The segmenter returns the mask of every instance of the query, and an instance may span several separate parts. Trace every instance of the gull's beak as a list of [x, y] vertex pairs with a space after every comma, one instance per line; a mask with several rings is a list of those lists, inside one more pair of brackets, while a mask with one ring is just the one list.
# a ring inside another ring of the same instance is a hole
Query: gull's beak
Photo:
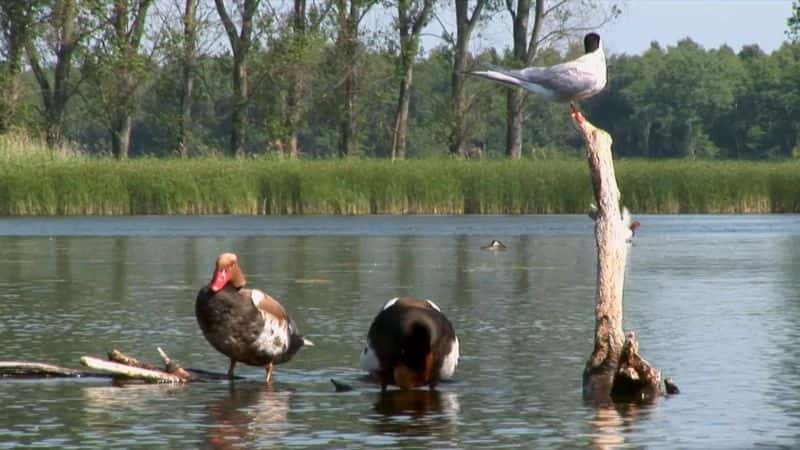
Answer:
[[308, 339], [304, 337], [303, 338], [303, 345], [306, 346], [314, 346], [314, 343]]

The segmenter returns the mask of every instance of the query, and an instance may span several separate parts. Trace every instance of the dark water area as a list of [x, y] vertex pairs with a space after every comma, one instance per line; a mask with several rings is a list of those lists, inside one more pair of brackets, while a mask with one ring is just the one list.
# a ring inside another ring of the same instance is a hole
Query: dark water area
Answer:
[[[596, 255], [591, 221], [584, 216], [222, 217], [0, 218], [0, 360], [34, 360], [76, 367], [82, 355], [103, 355], [113, 347], [155, 362], [157, 345], [188, 367], [225, 371], [228, 361], [205, 342], [194, 319], [194, 294], [210, 278], [217, 253], [236, 251], [250, 283], [280, 299], [315, 346], [303, 349], [291, 362], [277, 367], [271, 388], [263, 384], [263, 369], [239, 365], [236, 372], [246, 380], [174, 386], [113, 386], [104, 379], [25, 381], [0, 380], [0, 448], [40, 448], [586, 448], [797, 448], [800, 444], [800, 219], [794, 216], [643, 216], [630, 256], [625, 293], [625, 330], [636, 330], [644, 356], [680, 385], [682, 393], [649, 406], [596, 409], [581, 399], [581, 372], [592, 347]], [[451, 319], [460, 338], [462, 357], [453, 382], [442, 384], [437, 391], [387, 392], [359, 382], [358, 358], [370, 322], [385, 301], [401, 294], [433, 299]], [[330, 377], [355, 384], [354, 392], [335, 393]], [[504, 253], [479, 249], [495, 237], [509, 246]]]

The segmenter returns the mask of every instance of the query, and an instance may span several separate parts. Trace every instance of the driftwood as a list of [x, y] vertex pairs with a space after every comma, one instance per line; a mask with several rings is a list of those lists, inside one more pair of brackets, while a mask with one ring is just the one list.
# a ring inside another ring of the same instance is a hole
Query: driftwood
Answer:
[[80, 360], [82, 364], [92, 369], [109, 372], [116, 377], [121, 377], [127, 379], [134, 379], [152, 383], [182, 383], [187, 381], [186, 379], [158, 370], [145, 369], [89, 356], [83, 356]]
[[583, 376], [583, 397], [603, 404], [611, 400], [646, 400], [658, 397], [661, 379], [660, 371], [652, 366], [638, 354], [638, 346], [634, 333], [629, 333], [626, 339], [623, 329], [623, 289], [630, 228], [625, 224], [620, 192], [616, 180], [611, 148], [612, 140], [609, 134], [591, 124], [578, 111], [573, 110], [572, 118], [574, 126], [586, 141], [586, 155], [589, 166], [597, 210], [594, 215], [597, 252], [597, 288], [596, 293], [594, 349], [586, 364]]
[[73, 369], [55, 365], [43, 363], [26, 361], [0, 361], [0, 378], [53, 378], [57, 377], [62, 378], [97, 377], [108, 377], [108, 374], [94, 372], [90, 372], [78, 369]]
[[84, 356], [79, 359], [83, 365], [94, 370], [94, 372], [35, 362], [19, 361], [10, 361], [0, 362], [0, 377], [7, 378], [85, 377], [111, 377], [117, 384], [134, 383], [183, 383], [229, 379], [228, 374], [215, 373], [197, 369], [184, 368], [172, 359], [159, 347], [157, 349], [164, 363], [164, 368], [160, 368], [126, 354], [118, 350], [109, 351], [107, 360], [91, 356]]

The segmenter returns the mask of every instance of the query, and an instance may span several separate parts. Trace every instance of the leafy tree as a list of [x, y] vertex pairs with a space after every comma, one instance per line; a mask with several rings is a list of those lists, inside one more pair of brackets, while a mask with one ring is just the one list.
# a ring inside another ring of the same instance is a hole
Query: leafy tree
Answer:
[[[26, 48], [29, 61], [41, 93], [46, 141], [50, 147], [55, 147], [62, 142], [64, 131], [64, 122], [67, 105], [70, 99], [77, 93], [80, 81], [75, 79], [76, 56], [85, 51], [84, 44], [97, 27], [97, 19], [91, 15], [91, 8], [97, 7], [97, 3], [87, 2], [80, 4], [75, 0], [52, 0], [44, 3], [35, 39], [27, 41]], [[47, 61], [53, 61], [52, 67], [47, 67]]]
[[400, 81], [399, 92], [393, 130], [392, 147], [392, 159], [405, 159], [408, 130], [408, 118], [414, 65], [419, 49], [420, 34], [429, 21], [433, 12], [434, 0], [396, 0], [397, 12], [397, 27], [399, 34], [399, 54], [397, 60], [397, 68], [400, 75]]
[[31, 41], [36, 20], [42, 5], [39, 1], [17, 0], [5, 0], [0, 5], [0, 51], [2, 52], [3, 60], [0, 70], [0, 134], [8, 131], [14, 121], [20, 96], [20, 78], [22, 71], [25, 46]]
[[792, 6], [792, 15], [787, 19], [787, 23], [788, 29], [786, 32], [787, 37], [793, 42], [796, 43], [800, 40], [800, 1], [794, 0]]
[[139, 105], [139, 98], [144, 84], [150, 71], [151, 61], [150, 54], [143, 53], [142, 48], [146, 27], [148, 11], [154, 0], [114, 0], [110, 3], [100, 3], [94, 10], [99, 22], [102, 26], [102, 33], [95, 43], [84, 69], [92, 84], [92, 89], [86, 96], [91, 98], [94, 109], [98, 112], [110, 134], [112, 155], [119, 159], [127, 158], [130, 152], [133, 115]]
[[243, 157], [248, 125], [247, 108], [249, 100], [248, 63], [253, 42], [254, 24], [255, 16], [261, 0], [242, 0], [241, 5], [237, 5], [240, 15], [240, 24], [238, 29], [224, 0], [214, 0], [219, 15], [227, 35], [233, 56], [232, 84], [233, 92], [231, 119], [231, 136], [229, 154], [238, 157]]

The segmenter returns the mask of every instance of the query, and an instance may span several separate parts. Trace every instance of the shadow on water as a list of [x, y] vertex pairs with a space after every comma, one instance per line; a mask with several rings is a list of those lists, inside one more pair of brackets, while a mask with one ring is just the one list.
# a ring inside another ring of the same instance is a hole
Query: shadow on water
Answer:
[[390, 390], [379, 393], [373, 407], [374, 411], [379, 415], [374, 424], [376, 432], [387, 433], [403, 437], [429, 437], [450, 441], [457, 435], [456, 422], [460, 409], [457, 394], [453, 392], [432, 391], [427, 389], [415, 389], [413, 390]]

